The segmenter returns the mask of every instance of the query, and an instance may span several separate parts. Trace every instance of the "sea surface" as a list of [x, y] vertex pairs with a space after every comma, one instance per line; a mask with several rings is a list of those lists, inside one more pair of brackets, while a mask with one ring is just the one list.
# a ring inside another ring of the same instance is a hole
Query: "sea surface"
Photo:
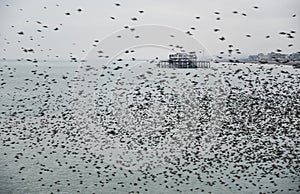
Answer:
[[158, 193], [300, 193], [300, 175], [300, 89], [300, 70], [286, 65], [214, 63], [208, 69], [180, 69], [160, 68], [148, 61], [117, 61], [106, 64], [99, 63], [54, 61], [32, 63], [28, 61], [0, 61], [0, 193], [6, 194], [43, 193]]

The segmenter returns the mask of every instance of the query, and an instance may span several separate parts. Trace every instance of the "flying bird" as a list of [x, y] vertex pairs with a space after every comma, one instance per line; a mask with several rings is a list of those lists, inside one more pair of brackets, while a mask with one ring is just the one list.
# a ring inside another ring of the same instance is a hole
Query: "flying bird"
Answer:
[[225, 37], [220, 37], [219, 39], [222, 41], [226, 40], [225, 39]]

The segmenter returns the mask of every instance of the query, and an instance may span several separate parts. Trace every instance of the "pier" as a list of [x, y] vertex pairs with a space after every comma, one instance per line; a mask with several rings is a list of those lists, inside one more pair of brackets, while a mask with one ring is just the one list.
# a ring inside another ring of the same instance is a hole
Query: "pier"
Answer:
[[158, 66], [161, 68], [210, 68], [210, 61], [197, 61], [189, 63], [181, 62], [171, 62], [168, 60], [163, 60], [159, 62]]
[[169, 56], [169, 60], [161, 60], [158, 65], [161, 68], [210, 68], [210, 61], [201, 61], [197, 60], [197, 56], [195, 54], [177, 53], [175, 54], [170, 54]]

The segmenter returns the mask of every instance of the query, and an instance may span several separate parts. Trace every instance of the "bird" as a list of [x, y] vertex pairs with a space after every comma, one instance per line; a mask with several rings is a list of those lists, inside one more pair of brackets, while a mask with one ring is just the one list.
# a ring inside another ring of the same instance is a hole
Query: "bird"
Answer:
[[219, 39], [222, 41], [226, 40], [225, 39], [225, 37], [220, 37]]

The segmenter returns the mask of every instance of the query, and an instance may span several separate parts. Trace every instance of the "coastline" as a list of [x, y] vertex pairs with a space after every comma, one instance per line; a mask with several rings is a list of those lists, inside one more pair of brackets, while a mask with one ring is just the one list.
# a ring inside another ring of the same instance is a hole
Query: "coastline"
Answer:
[[240, 60], [236, 59], [238, 60], [229, 60], [215, 61], [218, 63], [226, 62], [227, 63], [239, 63], [246, 64], [244, 63], [257, 64], [263, 64], [261, 65], [265, 64], [278, 65], [287, 65], [292, 66], [298, 68], [300, 68], [300, 61], [286, 61], [282, 62], [274, 61], [254, 61], [244, 60]]

